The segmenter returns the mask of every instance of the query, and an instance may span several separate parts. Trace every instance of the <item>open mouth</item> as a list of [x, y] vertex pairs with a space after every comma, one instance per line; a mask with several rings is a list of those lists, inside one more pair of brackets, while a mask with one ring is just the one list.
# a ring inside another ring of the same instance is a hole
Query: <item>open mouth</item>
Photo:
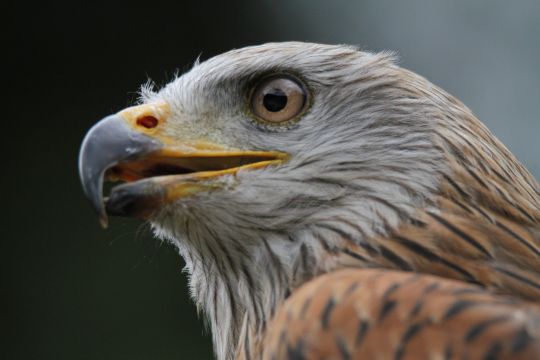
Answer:
[[[223, 182], [213, 181], [224, 175], [234, 175], [240, 170], [262, 168], [283, 162], [288, 158], [288, 154], [275, 151], [257, 151], [233, 149], [214, 143], [203, 140], [179, 141], [152, 133], [153, 129], [142, 129], [131, 123], [122, 115], [116, 114], [108, 117], [96, 124], [87, 134], [83, 142], [79, 156], [79, 170], [84, 191], [100, 217], [101, 224], [106, 227], [108, 215], [132, 216], [146, 219], [164, 205], [198, 193], [219, 189]], [[107, 197], [103, 197], [103, 186], [105, 182], [121, 182], [121, 184], [113, 184]], [[143, 106], [141, 111], [147, 111], [148, 107]]]
[[273, 163], [278, 162], [284, 159], [283, 154], [274, 152], [239, 151], [235, 152], [223, 152], [217, 153], [213, 152], [192, 154], [183, 154], [179, 152], [175, 152], [168, 151], [169, 154], [161, 154], [165, 151], [159, 151], [155, 154], [151, 154], [143, 158], [119, 163], [106, 170], [104, 180], [107, 181], [120, 181], [130, 183], [138, 180], [164, 176], [189, 175], [190, 178], [201, 178], [214, 177], [227, 174], [233, 174], [242, 169], [264, 167]]
[[167, 204], [198, 193], [216, 190], [222, 188], [215, 180], [222, 176], [235, 174], [240, 170], [261, 168], [280, 163], [286, 158], [283, 154], [275, 152], [262, 152], [248, 151], [187, 154], [178, 153], [171, 157], [171, 150], [166, 151], [170, 154], [164, 155], [159, 151], [135, 160], [120, 162], [106, 170], [104, 176], [104, 182], [122, 182], [122, 184], [113, 184], [109, 194], [102, 199], [106, 214], [101, 219], [102, 225], [106, 226], [106, 215], [132, 216], [140, 218], [148, 218], [158, 209]]
[[213, 181], [221, 176], [236, 174], [239, 170], [263, 168], [270, 165], [279, 163], [286, 159], [285, 154], [273, 152], [238, 151], [234, 152], [214, 152], [191, 154], [176, 153], [172, 156], [171, 151], [167, 150], [168, 154], [164, 155], [159, 152], [134, 160], [121, 162], [107, 169], [104, 175], [104, 181], [124, 182], [111, 188], [110, 194], [103, 199], [107, 215], [124, 215], [147, 218], [157, 209], [167, 204], [200, 192], [206, 192], [219, 189], [220, 185]]

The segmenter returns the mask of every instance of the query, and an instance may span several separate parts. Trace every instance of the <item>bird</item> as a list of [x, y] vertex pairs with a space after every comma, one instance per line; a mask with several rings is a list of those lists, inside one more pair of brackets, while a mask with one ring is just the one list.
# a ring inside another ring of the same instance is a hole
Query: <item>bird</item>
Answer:
[[[400, 67], [395, 52], [365, 52], [354, 46], [282, 41], [236, 49], [199, 62], [158, 90], [147, 84], [140, 88], [140, 102], [96, 123], [85, 136], [79, 155], [79, 169], [83, 190], [106, 227], [108, 216], [129, 216], [148, 221], [156, 237], [173, 245], [184, 260], [191, 297], [209, 325], [216, 359], [540, 359], [540, 187], [532, 175], [461, 101], [414, 72]], [[103, 183], [114, 182], [109, 194], [103, 194]]]

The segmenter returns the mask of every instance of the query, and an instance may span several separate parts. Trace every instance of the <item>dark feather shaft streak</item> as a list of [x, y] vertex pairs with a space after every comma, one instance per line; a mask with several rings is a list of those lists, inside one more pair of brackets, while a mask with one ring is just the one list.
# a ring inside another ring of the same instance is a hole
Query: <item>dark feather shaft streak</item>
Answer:
[[[304, 359], [317, 358], [348, 357], [356, 359], [382, 358], [395, 359], [413, 359], [428, 358], [438, 352], [442, 359], [449, 348], [456, 358], [482, 359], [495, 352], [500, 358], [527, 359], [537, 358], [540, 354], [540, 314], [532, 305], [493, 294], [477, 286], [428, 275], [415, 275], [388, 270], [346, 269], [320, 276], [293, 293], [278, 312], [269, 325], [264, 340], [263, 359], [285, 358], [290, 349], [302, 350], [294, 354]], [[420, 307], [412, 294], [424, 293]], [[350, 292], [351, 284], [358, 284], [356, 290]], [[411, 314], [405, 322], [400, 314]], [[306, 298], [311, 300], [309, 308], [305, 309]], [[279, 336], [286, 338], [286, 342], [280, 342]], [[392, 339], [400, 339], [397, 343]]]

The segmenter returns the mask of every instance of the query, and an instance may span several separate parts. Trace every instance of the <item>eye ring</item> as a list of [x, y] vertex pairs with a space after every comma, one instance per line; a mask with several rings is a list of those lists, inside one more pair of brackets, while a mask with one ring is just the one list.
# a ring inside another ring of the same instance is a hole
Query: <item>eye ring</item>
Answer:
[[305, 112], [309, 102], [308, 93], [303, 83], [296, 78], [285, 74], [277, 74], [264, 78], [255, 84], [250, 93], [249, 102], [249, 107], [252, 114], [260, 121], [266, 124], [275, 125], [285, 125], [294, 121]]

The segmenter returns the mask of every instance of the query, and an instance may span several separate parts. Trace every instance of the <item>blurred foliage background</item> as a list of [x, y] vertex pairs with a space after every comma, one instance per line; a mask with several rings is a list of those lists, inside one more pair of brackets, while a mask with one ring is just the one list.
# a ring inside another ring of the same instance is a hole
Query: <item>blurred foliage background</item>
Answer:
[[540, 98], [540, 1], [465, 0], [273, 1], [238, 1], [191, 1], [130, 3], [55, 1], [38, 4], [8, 2], [4, 7], [4, 74], [8, 99], [4, 94], [2, 125], [2, 195], [3, 211], [1, 231], [6, 283], [1, 296], [7, 303], [2, 321], [4, 359], [199, 359], [212, 358], [211, 341], [189, 298], [182, 261], [171, 246], [152, 239], [147, 226], [136, 221], [113, 218], [109, 230], [102, 231], [79, 186], [77, 170], [77, 150], [87, 129], [97, 120], [134, 102], [137, 88], [149, 78], [164, 85], [178, 71], [187, 71], [198, 55], [203, 59], [230, 49], [270, 41], [296, 40], [353, 44], [370, 51], [393, 50], [399, 53], [402, 65], [421, 74], [463, 100], [536, 176], [540, 176], [538, 107]]

